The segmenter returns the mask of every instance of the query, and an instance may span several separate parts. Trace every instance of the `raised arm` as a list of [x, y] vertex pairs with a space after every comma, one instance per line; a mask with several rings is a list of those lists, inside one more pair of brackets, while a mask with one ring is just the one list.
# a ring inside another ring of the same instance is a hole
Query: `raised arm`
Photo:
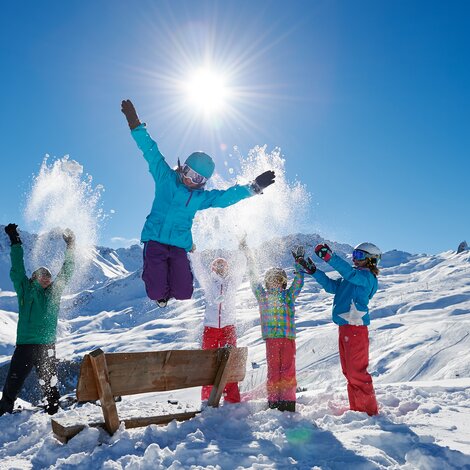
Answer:
[[5, 227], [5, 231], [10, 238], [11, 246], [10, 256], [11, 260], [10, 279], [12, 280], [15, 290], [19, 296], [23, 293], [24, 283], [28, 281], [25, 270], [24, 261], [24, 254], [21, 240], [18, 233], [16, 224], [10, 223]]
[[288, 290], [287, 294], [294, 302], [296, 298], [297, 298], [301, 291], [303, 287], [304, 283], [304, 271], [301, 270], [299, 265], [296, 262], [295, 267], [294, 279]]
[[71, 279], [75, 268], [75, 235], [70, 229], [66, 229], [63, 234], [63, 238], [66, 244], [66, 248], [64, 260], [62, 267], [57, 276], [54, 282], [54, 289], [57, 295], [61, 295], [62, 292]]
[[332, 252], [331, 248], [326, 244], [320, 244], [315, 247], [315, 253], [332, 267], [346, 280], [356, 285], [366, 287], [370, 287], [370, 278], [367, 273], [358, 269], [354, 269], [350, 264]]
[[213, 190], [204, 192], [205, 199], [200, 208], [201, 209], [206, 209], [212, 207], [217, 207], [222, 208], [227, 207], [256, 194], [262, 194], [263, 190], [275, 182], [275, 173], [272, 171], [267, 171], [260, 175], [251, 183], [247, 185], [236, 185], [226, 190]]
[[333, 280], [328, 277], [325, 273], [317, 269], [312, 259], [309, 257], [305, 260], [305, 251], [304, 247], [300, 246], [294, 249], [292, 253], [296, 262], [296, 267], [297, 271], [301, 270], [306, 273], [313, 276], [322, 287], [329, 293], [335, 294], [339, 285], [341, 281], [339, 280]]
[[205, 290], [210, 286], [210, 280], [209, 267], [206, 265], [204, 265], [201, 254], [194, 252], [196, 253], [191, 253], [190, 258], [193, 272], [201, 287]]
[[127, 120], [132, 136], [143, 155], [149, 166], [149, 170], [156, 183], [161, 177], [172, 176], [172, 178], [174, 173], [159, 150], [157, 144], [150, 136], [144, 124], [140, 122], [133, 104], [130, 100], [124, 100], [121, 104], [121, 109]]
[[324, 289], [327, 293], [335, 294], [338, 288], [341, 281], [342, 280], [334, 280], [330, 278], [322, 271], [318, 269], [316, 269], [314, 273], [312, 275], [316, 280]]
[[239, 242], [239, 248], [244, 254], [246, 258], [247, 262], [247, 270], [250, 283], [253, 292], [257, 300], [264, 290], [258, 279], [259, 277], [256, 269], [253, 255], [246, 242], [246, 236]]
[[312, 273], [311, 265], [309, 265], [308, 261], [304, 259], [305, 252], [305, 248], [301, 245], [295, 247], [291, 252], [293, 256], [295, 263], [294, 268], [294, 272], [295, 276], [293, 281], [287, 292], [287, 294], [293, 302], [296, 299], [304, 285], [304, 277], [306, 272], [310, 274]]

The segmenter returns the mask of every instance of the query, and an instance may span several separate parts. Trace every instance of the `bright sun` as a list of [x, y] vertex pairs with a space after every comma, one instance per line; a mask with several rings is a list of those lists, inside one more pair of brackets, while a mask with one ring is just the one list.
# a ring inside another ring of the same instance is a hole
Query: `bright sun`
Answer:
[[212, 70], [207, 68], [203, 68], [194, 72], [192, 77], [185, 87], [189, 102], [201, 112], [207, 115], [212, 115], [221, 112], [226, 104], [229, 96], [229, 90], [225, 84], [222, 75], [218, 74]]

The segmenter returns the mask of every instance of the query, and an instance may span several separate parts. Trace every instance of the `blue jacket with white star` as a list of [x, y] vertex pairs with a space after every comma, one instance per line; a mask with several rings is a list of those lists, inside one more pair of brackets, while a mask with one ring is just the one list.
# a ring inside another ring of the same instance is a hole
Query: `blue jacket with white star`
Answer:
[[347, 262], [338, 256], [334, 254], [328, 263], [343, 277], [335, 280], [330, 278], [322, 271], [318, 269], [312, 275], [326, 291], [335, 295], [333, 303], [333, 308], [332, 317], [335, 324], [342, 325], [370, 325], [370, 319], [368, 305], [369, 301], [377, 291], [378, 283], [376, 276], [367, 268], [354, 268]]

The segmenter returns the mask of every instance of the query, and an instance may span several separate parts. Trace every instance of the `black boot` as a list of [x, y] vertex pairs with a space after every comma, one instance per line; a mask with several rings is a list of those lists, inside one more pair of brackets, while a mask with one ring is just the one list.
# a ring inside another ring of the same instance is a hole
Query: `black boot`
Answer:
[[295, 412], [296, 404], [296, 402], [294, 401], [280, 401], [279, 404], [278, 409], [281, 411]]
[[279, 409], [279, 406], [280, 402], [276, 401], [277, 402], [268, 401], [268, 405], [269, 409]]
[[12, 413], [13, 409], [13, 404], [10, 403], [2, 398], [1, 400], [0, 398], [0, 416], [1, 416], [6, 413]]

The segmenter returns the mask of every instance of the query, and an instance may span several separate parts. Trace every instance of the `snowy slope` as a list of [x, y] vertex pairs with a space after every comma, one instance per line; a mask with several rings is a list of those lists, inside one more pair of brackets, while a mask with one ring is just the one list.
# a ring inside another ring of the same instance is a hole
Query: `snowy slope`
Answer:
[[[264, 345], [261, 341], [257, 305], [245, 280], [238, 293], [239, 345], [249, 347], [247, 376], [241, 387], [245, 403], [205, 411], [188, 422], [126, 431], [122, 429], [112, 438], [95, 429], [88, 429], [63, 446], [52, 437], [48, 416], [27, 411], [1, 418], [0, 468], [220, 468], [224, 469], [247, 468], [421, 468], [425, 469], [470, 468], [470, 363], [468, 354], [470, 342], [470, 253], [447, 252], [431, 256], [392, 251], [384, 255], [378, 292], [371, 304], [370, 351], [370, 371], [374, 378], [381, 414], [372, 418], [362, 413], [347, 411], [346, 387], [340, 369], [337, 348], [337, 327], [330, 322], [332, 298], [309, 277], [297, 303], [297, 368], [299, 413], [292, 415], [265, 409], [264, 384], [266, 371]], [[199, 347], [204, 305], [203, 293], [197, 288], [193, 300], [172, 304], [163, 311], [147, 300], [139, 272], [141, 249], [137, 246], [122, 251], [99, 248], [93, 253], [90, 274], [84, 289], [70, 292], [64, 300], [57, 350], [61, 359], [74, 360], [98, 346], [109, 352]], [[292, 274], [290, 248], [299, 242], [311, 248], [320, 238], [315, 235], [293, 235], [269, 241], [256, 253], [263, 270], [271, 264], [281, 264]], [[0, 359], [4, 370], [14, 346], [16, 299], [0, 277]], [[167, 408], [168, 393], [124, 398], [118, 408], [124, 413], [152, 405]], [[185, 406], [199, 407], [199, 389], [171, 393]], [[331, 243], [336, 251], [344, 256], [352, 250], [348, 245]], [[1, 249], [0, 273], [7, 273], [9, 260]], [[90, 413], [98, 409], [95, 405], [87, 404]]]

